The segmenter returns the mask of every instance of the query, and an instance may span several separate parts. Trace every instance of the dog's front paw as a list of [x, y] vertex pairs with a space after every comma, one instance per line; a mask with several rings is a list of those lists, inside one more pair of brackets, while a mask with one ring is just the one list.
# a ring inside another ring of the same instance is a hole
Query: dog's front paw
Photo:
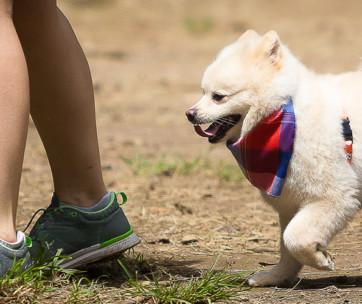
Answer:
[[320, 245], [320, 243], [314, 242], [306, 242], [308, 243], [296, 242], [293, 243], [287, 243], [288, 248], [294, 257], [294, 258], [298, 260], [301, 264], [310, 266], [320, 270], [326, 270], [331, 271], [335, 270], [335, 264], [331, 255], [327, 251], [325, 247]]
[[326, 250], [318, 248], [315, 254], [317, 263], [316, 264], [316, 268], [320, 269], [321, 270], [327, 270], [331, 271], [335, 270], [335, 264], [333, 260], [333, 258]]
[[293, 286], [297, 281], [297, 275], [291, 275], [280, 272], [272, 269], [271, 271], [265, 271], [259, 272], [251, 276], [247, 281], [248, 285], [254, 287], [262, 287], [271, 286], [286, 287]]

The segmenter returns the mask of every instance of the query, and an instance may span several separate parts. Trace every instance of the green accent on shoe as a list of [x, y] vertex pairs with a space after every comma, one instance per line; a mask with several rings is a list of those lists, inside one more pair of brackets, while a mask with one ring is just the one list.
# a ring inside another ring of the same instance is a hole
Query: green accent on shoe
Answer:
[[[30, 252], [33, 259], [38, 260], [49, 259], [53, 257], [60, 248], [62, 251], [62, 256], [67, 256], [72, 257], [72, 261], [64, 263], [69, 267], [77, 267], [85, 264], [128, 249], [139, 243], [139, 239], [134, 233], [126, 217], [117, 200], [117, 194], [112, 192], [110, 198], [108, 205], [103, 209], [96, 211], [89, 211], [83, 210], [72, 205], [60, 204], [55, 194], [50, 205], [39, 218], [30, 233], [33, 243]], [[123, 201], [127, 201], [126, 196], [121, 194]]]
[[122, 199], [122, 203], [121, 201], [120, 205], [125, 205], [127, 203], [128, 199], [127, 195], [123, 192], [115, 192], [116, 197], [117, 195], [121, 195]]
[[133, 234], [133, 230], [131, 227], [130, 230], [127, 232], [119, 236], [106, 241], [100, 244], [100, 248], [108, 247], [108, 246], [121, 240], [124, 239], [132, 234]]
[[26, 236], [25, 237], [25, 243], [28, 248], [31, 248], [32, 246], [32, 239], [30, 237]]

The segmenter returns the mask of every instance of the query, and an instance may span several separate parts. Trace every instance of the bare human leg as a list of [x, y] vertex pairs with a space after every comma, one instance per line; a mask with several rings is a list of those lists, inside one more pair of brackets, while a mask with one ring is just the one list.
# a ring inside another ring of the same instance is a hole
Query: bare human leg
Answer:
[[87, 61], [72, 29], [68, 21], [57, 7], [56, 0], [39, 1], [27, 0], [14, 0], [14, 21], [27, 61], [30, 80], [30, 111], [46, 150], [53, 176], [55, 192], [60, 200], [84, 207], [90, 207], [107, 192], [102, 177], [95, 118], [94, 97], [91, 77]]
[[0, 105], [0, 213], [0, 239], [10, 242], [16, 242], [16, 231], [15, 224], [19, 187], [28, 125], [29, 109], [29, 95], [28, 74], [24, 55], [12, 19], [12, 0], [0, 0]]

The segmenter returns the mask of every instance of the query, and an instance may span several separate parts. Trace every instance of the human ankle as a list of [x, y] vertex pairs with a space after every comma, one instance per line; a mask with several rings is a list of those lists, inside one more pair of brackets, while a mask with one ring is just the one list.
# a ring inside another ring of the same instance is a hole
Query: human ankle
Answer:
[[15, 230], [11, 230], [7, 231], [3, 230], [0, 230], [0, 240], [2, 240], [9, 243], [16, 243], [17, 241], [17, 235]]
[[[97, 212], [103, 209], [107, 208], [107, 207], [112, 199], [113, 197], [111, 192], [107, 192], [97, 203], [90, 207], [87, 207], [73, 206], [77, 209], [84, 212]], [[67, 205], [67, 204], [60, 201], [59, 203], [61, 207], [63, 205]]]
[[107, 194], [106, 190], [102, 191], [101, 191], [93, 193], [88, 192], [68, 193], [61, 193], [55, 192], [58, 199], [61, 203], [72, 205], [83, 208], [90, 208], [94, 206]]

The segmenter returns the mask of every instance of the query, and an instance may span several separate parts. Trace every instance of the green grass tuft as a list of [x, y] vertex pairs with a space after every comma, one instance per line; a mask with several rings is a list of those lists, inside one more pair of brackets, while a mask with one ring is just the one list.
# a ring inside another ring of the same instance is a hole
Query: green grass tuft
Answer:
[[136, 155], [135, 157], [131, 158], [121, 157], [122, 161], [130, 168], [133, 174], [137, 176], [146, 174], [147, 173], [149, 169], [151, 164], [149, 160], [147, 160], [144, 156], [140, 155]]
[[210, 32], [214, 27], [214, 23], [212, 19], [209, 17], [201, 18], [197, 18], [189, 17], [185, 19], [184, 20], [184, 26], [188, 32], [192, 33], [193, 34], [202, 34]]
[[12, 267], [3, 278], [0, 279], [0, 303], [6, 302], [7, 303], [34, 303], [46, 293], [52, 293], [63, 285], [78, 281], [83, 282], [83, 272], [79, 270], [61, 268], [60, 264], [64, 261], [65, 257], [61, 256], [59, 251], [52, 260], [39, 262], [34, 263], [24, 270], [25, 259], [22, 259], [15, 262]]
[[199, 157], [191, 160], [187, 160], [175, 157], [167, 157], [163, 156], [157, 159], [147, 158], [142, 155], [137, 155], [132, 158], [122, 158], [123, 162], [129, 167], [135, 176], [166, 176], [170, 177], [175, 176], [188, 176], [194, 174], [210, 174], [216, 177], [222, 181], [243, 181], [243, 176], [237, 164], [232, 165], [221, 161], [216, 162], [205, 158]]
[[154, 303], [166, 304], [181, 303], [209, 303], [229, 300], [236, 297], [238, 293], [246, 289], [244, 284], [247, 274], [243, 273], [232, 273], [221, 271], [207, 270], [209, 271], [201, 272], [199, 277], [193, 277], [188, 280], [180, 280], [174, 277], [170, 277], [168, 281], [164, 282], [160, 282], [156, 279], [153, 281], [149, 281], [144, 284], [143, 282], [131, 280], [129, 283], [133, 289], [130, 292], [132, 296], [136, 296], [151, 300], [152, 299]]
[[243, 176], [241, 172], [239, 167], [235, 164], [235, 165], [226, 164], [222, 162], [220, 162], [216, 168], [215, 171], [220, 180], [227, 181], [241, 181], [243, 180]]
[[73, 280], [70, 285], [70, 291], [66, 301], [67, 304], [89, 303], [90, 301], [94, 304], [102, 303], [99, 294], [98, 286], [96, 281], [89, 280], [88, 278], [83, 277], [78, 280]]
[[215, 270], [215, 263], [208, 271], [200, 271], [199, 275], [188, 278], [182, 278], [168, 274], [166, 281], [164, 278], [161, 280], [153, 275], [152, 280], [141, 281], [137, 281], [121, 260], [118, 261], [121, 267], [129, 279], [130, 288], [127, 293], [132, 297], [142, 298], [144, 302], [152, 300], [152, 303], [163, 304], [184, 304], [188, 303], [203, 304], [229, 300], [235, 298], [239, 292], [246, 290], [245, 281], [250, 274], [249, 272], [243, 272], [233, 273], [225, 270], [219, 271]]
[[189, 161], [175, 158], [163, 157], [156, 159], [148, 159], [141, 155], [137, 155], [132, 158], [122, 158], [123, 162], [128, 165], [134, 175], [138, 176], [147, 175], [167, 176], [180, 175], [188, 175], [192, 173], [201, 168], [204, 164], [199, 158]]
[[63, 269], [60, 265], [66, 258], [61, 256], [61, 252], [59, 250], [54, 258], [48, 261], [36, 262], [34, 263], [24, 270], [23, 267], [26, 259], [22, 259], [15, 262], [12, 267], [7, 273], [4, 278], [0, 279], [0, 289], [1, 289], [7, 286], [14, 286], [24, 284], [34, 284], [33, 286], [37, 288], [41, 288], [45, 282], [48, 282], [50, 277], [53, 277], [57, 275], [62, 275], [70, 278], [83, 272], [73, 269]]

